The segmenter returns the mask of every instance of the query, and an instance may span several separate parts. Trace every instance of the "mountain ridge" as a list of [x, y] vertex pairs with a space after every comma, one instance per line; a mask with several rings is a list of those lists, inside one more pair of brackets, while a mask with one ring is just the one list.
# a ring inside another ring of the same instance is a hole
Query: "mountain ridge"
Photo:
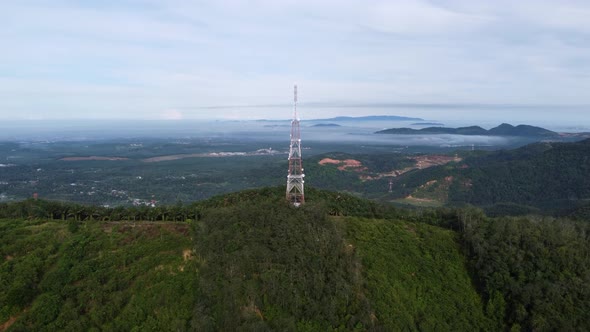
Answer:
[[489, 136], [506, 136], [529, 137], [556, 137], [560, 134], [544, 128], [522, 124], [516, 126], [506, 123], [502, 123], [501, 125], [487, 130], [479, 126], [471, 126], [454, 128], [444, 127], [429, 127], [420, 129], [404, 128], [391, 128], [375, 132], [375, 134], [397, 134], [401, 135], [442, 134]]

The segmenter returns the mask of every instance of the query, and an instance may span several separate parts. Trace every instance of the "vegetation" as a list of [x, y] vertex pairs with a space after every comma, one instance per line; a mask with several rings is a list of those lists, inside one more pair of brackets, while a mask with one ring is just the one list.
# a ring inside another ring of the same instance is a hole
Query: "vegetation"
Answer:
[[447, 192], [445, 203], [457, 206], [469, 204], [484, 208], [491, 215], [525, 215], [531, 213], [551, 214], [561, 216], [575, 213], [576, 209], [585, 206], [590, 198], [590, 158], [590, 139], [575, 143], [536, 143], [518, 149], [493, 152], [481, 152], [465, 158], [462, 162], [411, 172], [399, 178], [396, 182], [395, 195], [404, 197], [414, 193], [420, 193], [425, 184], [434, 182], [438, 183], [429, 189], [438, 194], [433, 197], [446, 197], [439, 192]]
[[[87, 142], [44, 142], [0, 143], [0, 203], [31, 198], [35, 192], [40, 198], [104, 206], [139, 206], [150, 205], [165, 206], [202, 200], [217, 195], [249, 189], [283, 184], [287, 165], [284, 143], [273, 141], [254, 142], [231, 138], [216, 139], [142, 140], [127, 140]], [[538, 143], [512, 150], [492, 152], [478, 151], [453, 151], [454, 148], [431, 148], [430, 152], [439, 153], [436, 157], [456, 159], [444, 165], [426, 168], [416, 160], [426, 156], [411, 153], [412, 148], [369, 145], [339, 145], [332, 143], [310, 143], [313, 147], [305, 152], [306, 183], [327, 190], [350, 192], [359, 196], [388, 202], [392, 201], [431, 206], [442, 205], [460, 206], [467, 203], [481, 207], [490, 215], [524, 215], [530, 213], [562, 215], [581, 215], [576, 210], [587, 205], [590, 198], [588, 174], [590, 167], [587, 157], [589, 150], [590, 140], [573, 143]], [[344, 167], [334, 164], [318, 165], [323, 158], [358, 161], [359, 167]], [[254, 151], [265, 148], [273, 152], [268, 154], [219, 157], [219, 152]], [[150, 158], [176, 155], [199, 155], [203, 157], [151, 162], [144, 161]], [[61, 160], [84, 156], [114, 157], [118, 160]], [[527, 128], [503, 126], [495, 127], [494, 132], [509, 132], [511, 128], [525, 132]], [[392, 192], [388, 192], [390, 178], [394, 181]], [[349, 153], [330, 152], [341, 148]], [[447, 156], [439, 155], [443, 149]], [[521, 136], [520, 143], [527, 140]]]
[[[0, 202], [20, 200], [32, 197], [35, 192], [40, 198], [97, 205], [122, 206], [141, 205], [155, 201], [161, 205], [171, 205], [178, 201], [191, 202], [208, 198], [214, 195], [251, 188], [278, 184], [277, 179], [283, 178], [287, 166], [285, 153], [276, 154], [215, 157], [204, 157], [148, 162], [143, 160], [160, 156], [187, 155], [243, 151], [248, 152], [270, 147], [275, 151], [283, 151], [285, 147], [272, 142], [254, 142], [247, 140], [216, 138], [214, 142], [209, 139], [179, 139], [175, 140], [153, 139], [121, 139], [114, 141], [49, 142], [0, 143]], [[89, 156], [94, 156], [108, 160], [83, 159]], [[62, 160], [82, 156], [82, 160]], [[107, 158], [120, 158], [113, 161]]]
[[134, 208], [109, 209], [35, 200], [0, 205], [0, 323], [10, 331], [91, 330], [286, 330], [290, 331], [345, 330], [590, 330], [590, 226], [587, 222], [527, 217], [513, 218], [489, 218], [475, 208], [415, 210], [401, 210], [341, 193], [308, 189], [306, 204], [300, 208], [291, 207], [283, 200], [284, 186], [228, 194], [192, 204], [147, 209], [146, 215]]
[[347, 237], [353, 243], [349, 246], [361, 256], [370, 298], [378, 321], [385, 330], [460, 331], [491, 330], [493, 323], [484, 316], [480, 297], [472, 286], [470, 278], [465, 266], [465, 260], [456, 241], [456, 233], [420, 223], [394, 221], [349, 217], [341, 221], [347, 230]]
[[100, 329], [126, 331], [163, 330], [189, 330], [198, 282], [196, 263], [191, 254], [191, 243], [187, 226], [178, 224], [146, 225], [135, 227], [131, 224], [87, 222], [83, 224], [75, 222], [1, 220], [0, 225], [0, 322], [12, 322], [9, 331], [84, 331]]
[[480, 213], [473, 213], [463, 212], [464, 230], [463, 235], [471, 267], [475, 273], [482, 292], [487, 300], [486, 310], [489, 315], [503, 322], [509, 327], [531, 331], [545, 331], [558, 330], [563, 331], [586, 330], [590, 329], [590, 226], [587, 222], [579, 223], [563, 220], [520, 218], [505, 218], [492, 219], [486, 218]]
[[461, 185], [459, 180], [450, 193], [450, 200], [456, 202], [465, 202], [481, 206], [508, 202], [536, 207], [549, 212], [558, 213], [562, 210], [576, 206], [585, 199], [590, 198], [590, 180], [588, 176], [590, 169], [590, 161], [587, 156], [590, 152], [590, 139], [576, 143], [538, 143], [515, 150], [498, 152], [479, 157], [466, 160], [467, 167], [460, 173], [464, 183], [467, 179], [471, 185], [467, 187]]
[[[151, 207], [147, 206], [110, 208], [64, 202], [28, 199], [24, 201], [9, 203], [0, 203], [0, 218], [25, 219], [47, 219], [75, 221], [187, 221], [200, 219], [205, 209], [229, 207], [244, 202], [255, 205], [265, 202], [280, 204], [284, 203], [285, 186], [256, 189], [216, 196], [206, 200], [185, 205], [179, 202], [175, 205]], [[391, 206], [382, 205], [375, 202], [365, 200], [348, 194], [324, 191], [309, 186], [306, 190], [307, 196], [320, 203], [329, 215], [350, 215], [379, 218], [392, 218], [400, 215], [402, 211]]]
[[197, 252], [201, 253], [204, 263], [201, 269], [201, 287], [203, 294], [199, 300], [197, 312], [201, 330], [215, 329], [224, 331], [243, 330], [346, 330], [369, 330], [373, 325], [370, 319], [367, 300], [363, 291], [358, 259], [351, 252], [346, 250], [343, 234], [321, 209], [309, 204], [299, 209], [283, 204], [242, 202], [233, 206], [206, 211], [205, 216], [197, 225], [195, 240]]

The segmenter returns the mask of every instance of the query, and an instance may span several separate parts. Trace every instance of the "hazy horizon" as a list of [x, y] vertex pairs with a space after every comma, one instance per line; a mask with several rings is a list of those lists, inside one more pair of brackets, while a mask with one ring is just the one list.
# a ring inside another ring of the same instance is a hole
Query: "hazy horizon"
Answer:
[[[543, 127], [551, 130], [567, 132], [590, 131], [590, 106], [544, 106], [532, 105], [528, 106], [502, 105], [474, 105], [470, 104], [458, 105], [390, 104], [386, 106], [372, 105], [316, 105], [304, 103], [298, 107], [299, 118], [304, 122], [310, 120], [327, 119], [344, 116], [351, 117], [376, 116], [396, 116], [412, 118], [421, 118], [427, 122], [437, 122], [450, 127], [478, 125], [488, 129], [503, 123], [509, 123], [513, 125], [524, 124]], [[193, 123], [245, 121], [267, 120], [272, 121], [286, 121], [291, 119], [293, 105], [225, 106], [221, 108], [230, 110], [236, 114], [213, 116], [206, 118], [151, 119], [131, 118], [48, 118], [41, 116], [36, 118], [3, 120], [0, 124], [0, 128], [8, 128], [16, 124], [24, 128], [31, 127], [66, 128], [73, 124], [87, 123], [93, 126], [111, 123], [140, 121], [145, 124], [151, 124], [155, 127], [160, 126], [169, 127], [175, 123]], [[408, 126], [410, 123], [395, 121], [390, 123], [371, 123], [377, 128]], [[251, 111], [261, 108], [271, 111], [268, 117], [258, 117]], [[213, 113], [218, 109], [210, 109]]]
[[[178, 119], [156, 120], [128, 119], [52, 119], [9, 120], [0, 122], [0, 141], [39, 140], [57, 141], [64, 140], [80, 141], [102, 139], [161, 138], [210, 138], [214, 139], [237, 138], [248, 140], [288, 141], [289, 131], [288, 121], [292, 111], [283, 107], [281, 113], [287, 113], [279, 119]], [[415, 109], [409, 109], [405, 112], [398, 110], [387, 112], [373, 109], [374, 113], [366, 115], [384, 115], [423, 118], [424, 121], [417, 120], [395, 121], [353, 121], [337, 122], [342, 126], [337, 128], [313, 128], [312, 120], [351, 115], [339, 113], [322, 116], [315, 116], [305, 107], [301, 107], [300, 112], [302, 123], [302, 140], [307, 141], [346, 141], [350, 142], [371, 140], [376, 143], [385, 143], [405, 145], [415, 145], [422, 141], [439, 144], [484, 144], [490, 137], [454, 137], [446, 135], [432, 135], [416, 137], [407, 135], [394, 139], [371, 135], [376, 131], [391, 128], [409, 127], [419, 129], [430, 125], [415, 125], [421, 122], [437, 122], [447, 127], [478, 126], [488, 129], [506, 123], [514, 125], [525, 124], [541, 127], [558, 132], [590, 132], [590, 124], [582, 120], [586, 117], [579, 108], [571, 109], [568, 117], [568, 111], [548, 109], [541, 112], [537, 109], [515, 113], [513, 108], [491, 109], [487, 108], [475, 110], [470, 108], [456, 109], [451, 113], [440, 109], [427, 109], [420, 112]], [[554, 118], [555, 112], [561, 116], [558, 120]]]

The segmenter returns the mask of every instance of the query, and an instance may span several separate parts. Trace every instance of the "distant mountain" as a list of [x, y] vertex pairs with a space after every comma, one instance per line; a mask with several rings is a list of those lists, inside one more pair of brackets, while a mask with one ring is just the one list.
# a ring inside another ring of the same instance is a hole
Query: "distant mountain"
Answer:
[[383, 115], [381, 116], [369, 116], [355, 117], [341, 116], [332, 118], [324, 119], [313, 119], [307, 121], [320, 121], [331, 122], [335, 121], [338, 122], [361, 121], [423, 121], [425, 119], [408, 117], [398, 116]]
[[486, 136], [508, 136], [531, 137], [555, 137], [560, 135], [557, 133], [543, 128], [527, 125], [522, 125], [514, 126], [504, 123], [497, 127], [487, 130], [478, 126], [461, 127], [457, 128], [437, 127], [429, 127], [421, 129], [403, 128], [394, 128], [378, 131], [377, 134], [393, 134], [412, 135], [435, 134], [475, 135]]
[[435, 134], [445, 134], [468, 135], [489, 135], [488, 131], [478, 126], [472, 126], [468, 127], [453, 128], [441, 127], [429, 127], [421, 129], [403, 128], [393, 128], [380, 131], [376, 132], [378, 134], [399, 134], [412, 135]]
[[444, 124], [443, 123], [433, 122], [416, 122], [418, 123], [414, 123], [410, 124], [413, 126], [444, 126]]
[[489, 130], [490, 134], [497, 136], [534, 136], [541, 137], [545, 136], [549, 137], [558, 135], [557, 133], [543, 128], [527, 125], [520, 125], [516, 126], [516, 127], [506, 123], [504, 123], [496, 127]]
[[318, 124], [312, 125], [312, 127], [340, 127], [342, 126], [337, 124], [331, 123], [320, 123]]

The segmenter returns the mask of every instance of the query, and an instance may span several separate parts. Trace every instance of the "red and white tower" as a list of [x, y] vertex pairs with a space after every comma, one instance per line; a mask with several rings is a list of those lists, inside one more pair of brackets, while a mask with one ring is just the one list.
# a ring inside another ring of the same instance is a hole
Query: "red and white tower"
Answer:
[[297, 84], [294, 87], [294, 115], [291, 126], [289, 161], [289, 167], [287, 180], [286, 197], [291, 204], [297, 207], [304, 203], [304, 176], [302, 165], [301, 145], [300, 126], [300, 121], [297, 114]]

